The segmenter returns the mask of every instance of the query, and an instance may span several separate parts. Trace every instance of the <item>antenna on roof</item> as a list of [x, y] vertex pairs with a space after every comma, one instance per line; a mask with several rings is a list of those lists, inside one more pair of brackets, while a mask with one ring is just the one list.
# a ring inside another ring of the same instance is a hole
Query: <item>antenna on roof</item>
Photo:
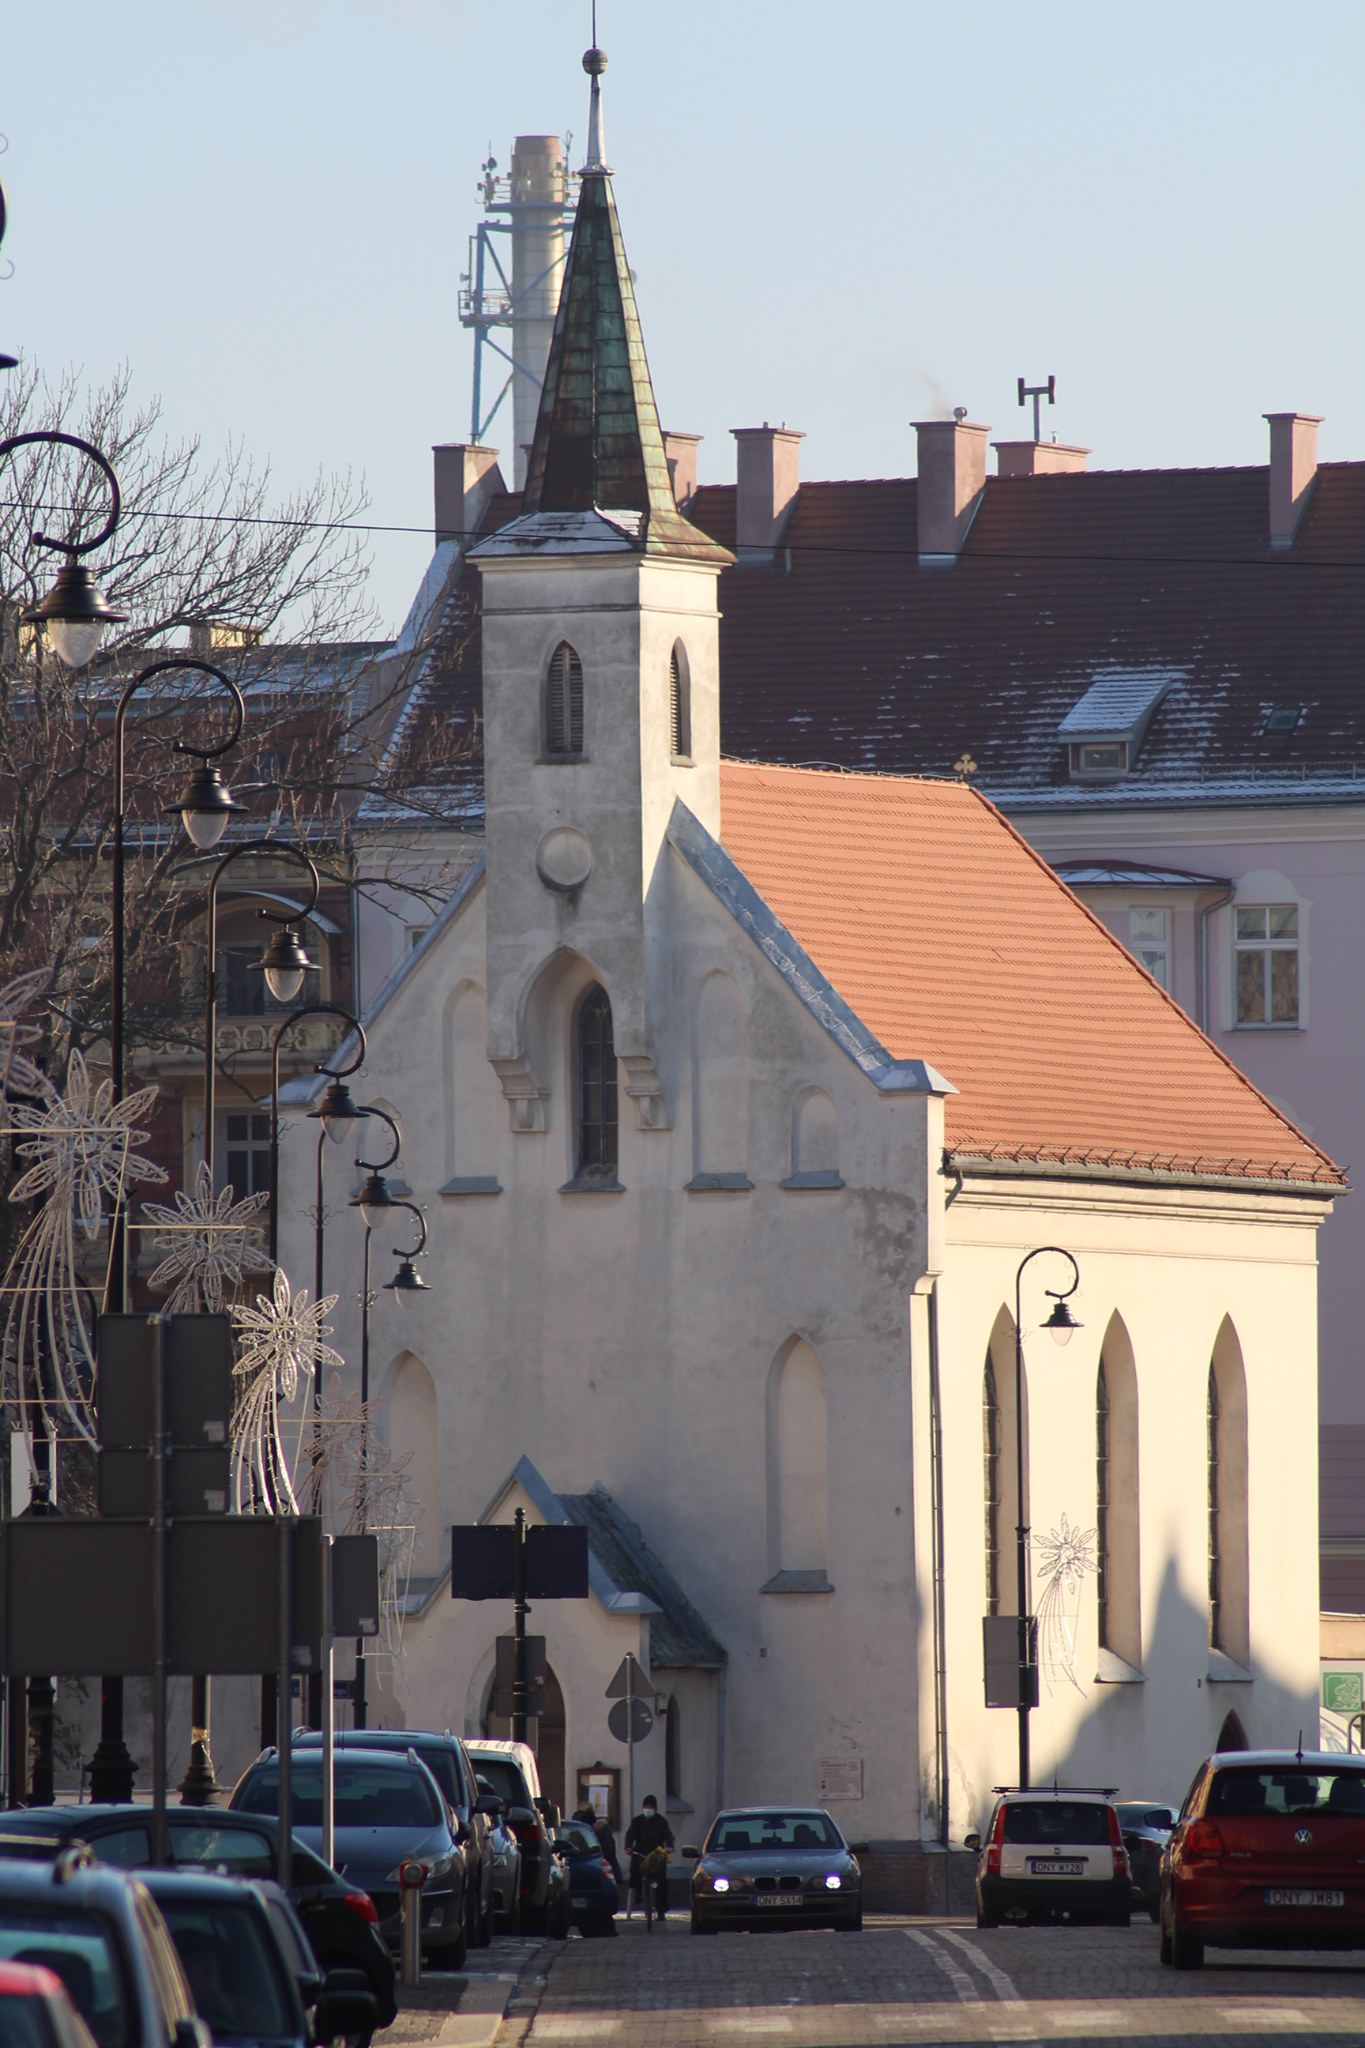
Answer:
[[1027, 386], [1024, 377], [1017, 379], [1018, 405], [1023, 408], [1030, 397], [1033, 402], [1033, 438], [1036, 443], [1041, 441], [1040, 402], [1045, 396], [1049, 406], [1055, 405], [1055, 375], [1050, 375], [1045, 384], [1035, 387]]

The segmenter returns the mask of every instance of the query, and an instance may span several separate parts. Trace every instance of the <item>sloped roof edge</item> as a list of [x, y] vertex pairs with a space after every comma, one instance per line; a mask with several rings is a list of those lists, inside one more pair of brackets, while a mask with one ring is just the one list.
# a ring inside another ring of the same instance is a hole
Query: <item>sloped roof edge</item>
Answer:
[[756, 891], [732, 858], [679, 799], [675, 803], [667, 834], [670, 845], [716, 897], [835, 1044], [879, 1090], [888, 1093], [956, 1094], [955, 1086], [922, 1059], [897, 1060], [879, 1043]]

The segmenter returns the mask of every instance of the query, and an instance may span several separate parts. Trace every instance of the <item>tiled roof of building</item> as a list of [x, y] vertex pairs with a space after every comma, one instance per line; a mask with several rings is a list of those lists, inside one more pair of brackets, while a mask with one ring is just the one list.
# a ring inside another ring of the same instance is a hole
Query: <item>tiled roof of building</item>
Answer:
[[722, 840], [755, 889], [892, 1056], [927, 1060], [957, 1087], [945, 1106], [948, 1149], [964, 1156], [1339, 1185], [1340, 1171], [1235, 1069], [984, 798], [964, 783], [761, 767], [729, 761], [722, 765]]
[[[915, 481], [803, 483], [773, 565], [733, 567], [721, 578], [722, 742], [727, 753], [757, 760], [823, 763], [895, 773], [947, 774], [969, 752], [986, 791], [1008, 805], [1110, 806], [1116, 802], [1365, 798], [1365, 694], [1359, 687], [1359, 650], [1365, 643], [1365, 463], [1322, 464], [1292, 548], [1270, 549], [1267, 468], [1061, 474], [989, 479], [959, 561], [950, 569], [918, 566]], [[1070, 784], [1061, 723], [1098, 680], [1120, 676], [1128, 696], [1169, 678], [1129, 774], [1114, 785]], [[688, 515], [727, 546], [734, 536], [735, 487], [701, 486]], [[1264, 730], [1270, 710], [1303, 705], [1303, 715], [1286, 735]]]
[[639, 1528], [605, 1487], [597, 1482], [584, 1494], [559, 1493], [558, 1500], [568, 1520], [588, 1529], [592, 1553], [619, 1589], [643, 1595], [659, 1610], [650, 1617], [650, 1667], [719, 1667], [727, 1661], [725, 1650], [669, 1570], [658, 1557]]

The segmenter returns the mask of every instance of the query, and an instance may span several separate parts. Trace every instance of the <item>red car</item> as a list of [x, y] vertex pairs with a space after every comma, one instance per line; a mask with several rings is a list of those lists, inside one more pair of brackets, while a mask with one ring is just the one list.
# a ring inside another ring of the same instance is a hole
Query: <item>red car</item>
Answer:
[[1252, 1948], [1341, 1949], [1365, 1947], [1365, 1756], [1278, 1750], [1216, 1753], [1204, 1763], [1192, 1784], [1162, 1859], [1160, 1879], [1160, 1959], [1177, 1970], [1201, 1967], [1206, 1945]]
[[[65, 1984], [52, 1968], [4, 1961], [0, 1966], [0, 2038], [15, 2048], [96, 2048], [93, 2038], [72, 2002]], [[71, 1967], [83, 1961], [75, 1955]]]

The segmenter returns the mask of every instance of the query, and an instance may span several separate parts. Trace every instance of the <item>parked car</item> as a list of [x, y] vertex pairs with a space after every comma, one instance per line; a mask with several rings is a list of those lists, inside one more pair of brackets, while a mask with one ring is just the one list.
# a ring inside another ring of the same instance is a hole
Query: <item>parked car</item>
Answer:
[[[398, 2012], [394, 1957], [379, 1932], [377, 1909], [368, 1892], [332, 1869], [296, 1836], [292, 1846], [289, 1896], [323, 1970], [361, 1970], [377, 2006], [379, 2027], [389, 2026]], [[49, 1859], [70, 1842], [87, 1842], [100, 1862], [138, 1870], [151, 1864], [150, 1814], [146, 1806], [111, 1804], [23, 1809], [0, 1814], [0, 1859], [23, 1856]], [[278, 1877], [279, 1822], [272, 1816], [226, 1812], [220, 1809], [170, 1807], [166, 1815], [169, 1866], [209, 1868], [265, 1881]]]
[[87, 1851], [68, 1847], [52, 1861], [11, 1860], [0, 1864], [0, 1963], [23, 1963], [52, 1971], [63, 1984], [99, 2048], [213, 2048], [210, 2030], [196, 2011], [193, 1996], [162, 1916], [142, 1882], [120, 1871], [95, 1865]]
[[619, 1904], [619, 1892], [614, 1873], [593, 1830], [580, 1823], [566, 1822], [554, 1830], [552, 1840], [553, 1852], [560, 1863], [568, 1884], [572, 1923], [586, 1938], [616, 1934], [615, 1917]]
[[12, 2048], [95, 2048], [94, 2040], [60, 1978], [51, 1970], [43, 1966], [9, 1963], [0, 1965], [0, 2038]]
[[976, 1891], [978, 1927], [991, 1928], [1006, 1922], [1066, 1921], [1129, 1926], [1131, 1911], [1129, 1864], [1117, 1810], [1108, 1791], [1089, 1789], [1051, 1789], [1043, 1791], [1002, 1790], [997, 1796], [984, 1839], [976, 1833], [966, 1835], [965, 1846], [978, 1852]]
[[[489, 1845], [490, 1817], [479, 1810], [479, 1794], [474, 1767], [461, 1738], [450, 1731], [370, 1729], [345, 1731], [335, 1736], [337, 1751], [364, 1748], [414, 1752], [430, 1770], [458, 1822], [460, 1838], [465, 1857], [469, 1942], [485, 1947], [492, 1938], [494, 1919], [492, 1854]], [[294, 1738], [295, 1751], [321, 1748], [322, 1737], [317, 1731], [302, 1731]]]
[[1162, 1859], [1160, 1902], [1160, 1961], [1179, 1970], [1201, 1967], [1206, 1945], [1252, 1948], [1337, 1949], [1365, 1947], [1365, 1756], [1295, 1751], [1217, 1752], [1200, 1765]]
[[343, 2035], [370, 2035], [378, 2017], [370, 1993], [341, 1981], [354, 1973], [339, 1972], [324, 1978], [281, 1893], [268, 1899], [263, 1885], [207, 1873], [156, 1869], [145, 1874], [144, 1882], [160, 1909], [192, 1989], [199, 2012], [208, 2023], [216, 2045], [270, 2043], [272, 2048], [310, 2048]]
[[1148, 1913], [1154, 1923], [1159, 1919], [1160, 1861], [1176, 1819], [1176, 1809], [1163, 1803], [1120, 1800], [1116, 1802], [1125, 1849], [1128, 1853], [1131, 1895]]
[[521, 1855], [520, 1898], [522, 1926], [529, 1932], [556, 1934], [569, 1908], [559, 1908], [550, 1833], [559, 1818], [552, 1802], [542, 1795], [534, 1753], [526, 1743], [482, 1737], [465, 1745], [478, 1773], [483, 1775], [503, 1802], [507, 1824], [517, 1840]]
[[821, 1808], [728, 1808], [717, 1815], [702, 1846], [683, 1845], [682, 1855], [695, 1863], [690, 1885], [692, 1933], [713, 1934], [723, 1927], [827, 1926], [848, 1932], [862, 1928], [861, 1874], [856, 1851], [866, 1845], [849, 1845], [831, 1817]]
[[480, 1808], [489, 1828], [487, 1852], [492, 1868], [492, 1894], [495, 1925], [512, 1934], [520, 1932], [521, 1898], [521, 1856], [519, 1843], [507, 1823], [505, 1804], [482, 1771], [476, 1774]]
[[[377, 1751], [339, 1753], [334, 1760], [334, 1851], [348, 1879], [370, 1894], [384, 1939], [396, 1948], [401, 1934], [399, 1868], [409, 1858], [423, 1863], [428, 1873], [421, 1897], [423, 1947], [433, 1960], [449, 1968], [461, 1968], [467, 1953], [465, 1861], [456, 1821], [430, 1771], [414, 1754]], [[292, 1777], [295, 1830], [312, 1850], [320, 1848], [322, 1811], [321, 1753], [306, 1751], [294, 1755]], [[230, 1810], [253, 1814], [275, 1814], [278, 1806], [278, 1757], [269, 1749], [243, 1773], [231, 1795]]]

